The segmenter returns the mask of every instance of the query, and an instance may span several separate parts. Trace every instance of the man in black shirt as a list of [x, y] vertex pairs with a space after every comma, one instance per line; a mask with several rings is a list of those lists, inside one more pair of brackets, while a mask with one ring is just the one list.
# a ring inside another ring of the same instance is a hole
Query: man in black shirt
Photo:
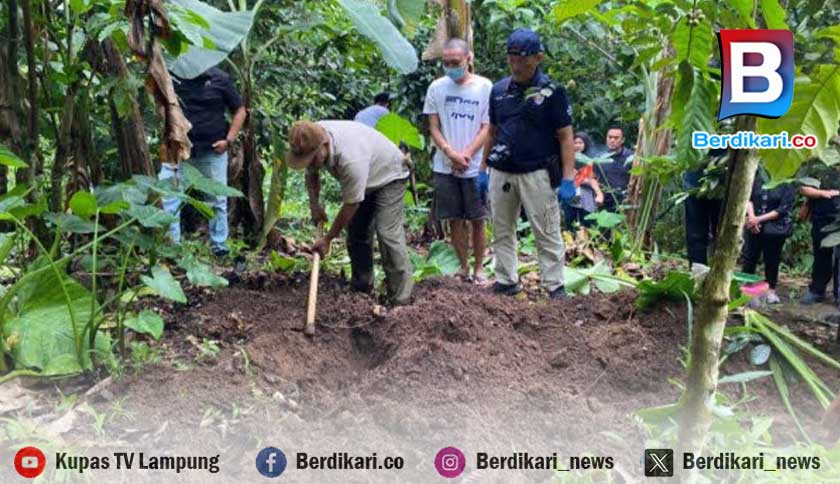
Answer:
[[632, 156], [632, 152], [624, 146], [625, 138], [624, 129], [619, 126], [613, 126], [608, 129], [606, 136], [606, 143], [609, 151], [607, 155], [613, 162], [596, 164], [596, 174], [605, 196], [603, 209], [614, 212], [618, 212], [620, 206], [623, 202], [630, 180], [630, 166], [627, 160]]
[[[190, 159], [184, 161], [197, 169], [205, 176], [227, 185], [228, 149], [239, 133], [247, 117], [247, 113], [240, 96], [229, 75], [220, 69], [214, 67], [193, 79], [181, 79], [173, 76], [174, 86], [184, 112], [192, 127], [189, 136], [193, 145]], [[210, 220], [209, 229], [213, 254], [220, 256], [228, 253], [226, 242], [228, 236], [227, 205], [227, 197], [211, 197], [210, 204], [214, 211], [214, 217]], [[181, 167], [163, 162], [159, 178], [164, 179], [175, 177], [180, 180], [182, 173]], [[164, 197], [163, 202], [164, 209], [169, 213], [177, 214], [180, 208], [180, 199], [173, 197]], [[180, 222], [175, 222], [170, 228], [170, 235], [175, 243], [180, 242]], [[232, 121], [229, 125], [226, 116], [229, 111], [233, 116]]]

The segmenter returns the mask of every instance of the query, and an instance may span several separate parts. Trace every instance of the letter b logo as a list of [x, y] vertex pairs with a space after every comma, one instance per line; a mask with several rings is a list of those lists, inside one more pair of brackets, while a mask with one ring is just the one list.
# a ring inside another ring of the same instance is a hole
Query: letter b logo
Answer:
[[742, 114], [752, 115], [768, 118], [777, 118], [785, 114], [789, 109], [793, 98], [794, 78], [793, 47], [793, 32], [786, 30], [721, 30], [718, 34], [723, 67], [722, 72], [723, 84], [719, 120]]

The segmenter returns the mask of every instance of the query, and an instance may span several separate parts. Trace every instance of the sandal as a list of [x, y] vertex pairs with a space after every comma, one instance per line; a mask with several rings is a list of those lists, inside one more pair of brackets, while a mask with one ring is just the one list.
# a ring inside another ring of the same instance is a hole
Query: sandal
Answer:
[[473, 280], [472, 282], [479, 286], [483, 287], [488, 285], [491, 281], [482, 273], [478, 273], [473, 276]]

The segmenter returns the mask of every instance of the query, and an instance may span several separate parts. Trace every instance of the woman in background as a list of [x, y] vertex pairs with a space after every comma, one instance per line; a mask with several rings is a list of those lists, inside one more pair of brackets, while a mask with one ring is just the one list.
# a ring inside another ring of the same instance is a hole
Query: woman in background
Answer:
[[[585, 159], [594, 157], [592, 142], [587, 133], [579, 132], [574, 135], [574, 146], [576, 154], [576, 161], [575, 165], [576, 169], [575, 183], [578, 188], [578, 195], [568, 202], [562, 202], [566, 230], [573, 231], [575, 223], [586, 227], [592, 226], [592, 220], [586, 220], [586, 216], [596, 211], [598, 205], [603, 203], [603, 194], [593, 172], [591, 161]], [[587, 158], [577, 156], [579, 154]]]
[[796, 191], [792, 184], [788, 183], [781, 184], [769, 190], [764, 188], [767, 178], [760, 168], [754, 182], [750, 199], [748, 203], [742, 271], [749, 274], [755, 274], [759, 258], [763, 257], [765, 278], [770, 287], [765, 297], [767, 304], [777, 304], [781, 302], [776, 290], [783, 247], [793, 228], [793, 219], [792, 212], [795, 201]]

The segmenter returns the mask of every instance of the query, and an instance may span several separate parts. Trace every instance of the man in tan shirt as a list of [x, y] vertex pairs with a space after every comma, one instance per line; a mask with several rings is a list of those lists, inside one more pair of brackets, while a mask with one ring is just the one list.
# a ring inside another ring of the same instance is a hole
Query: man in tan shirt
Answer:
[[351, 261], [351, 286], [357, 291], [372, 292], [374, 283], [373, 262], [373, 232], [377, 234], [381, 253], [388, 299], [395, 304], [405, 304], [409, 302], [413, 285], [413, 270], [409, 259], [403, 224], [404, 210], [405, 182], [409, 175], [402, 152], [381, 133], [363, 124], [351, 121], [297, 121], [290, 130], [287, 162], [292, 169], [307, 169], [306, 178], [313, 221], [317, 224], [328, 221], [320, 200], [320, 170], [325, 167], [340, 183], [343, 204], [328, 232], [314, 243], [313, 248], [324, 257], [328, 255], [331, 242], [347, 227], [347, 246]]

